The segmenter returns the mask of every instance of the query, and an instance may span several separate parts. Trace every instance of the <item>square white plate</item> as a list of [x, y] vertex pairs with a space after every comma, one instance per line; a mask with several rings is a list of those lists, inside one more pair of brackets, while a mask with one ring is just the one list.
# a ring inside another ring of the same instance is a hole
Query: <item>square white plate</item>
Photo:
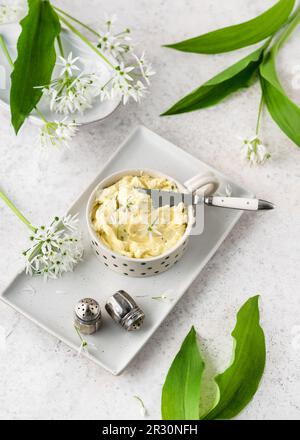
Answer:
[[[91, 184], [72, 206], [69, 212], [78, 214], [85, 241], [85, 260], [78, 265], [73, 273], [67, 274], [58, 280], [52, 280], [45, 283], [39, 277], [29, 278], [23, 272], [17, 276], [1, 295], [1, 299], [40, 326], [76, 350], [81, 346], [73, 325], [73, 307], [78, 300], [84, 297], [94, 297], [100, 304], [103, 314], [103, 325], [99, 332], [86, 338], [89, 343], [88, 357], [115, 375], [120, 374], [153, 334], [224, 240], [240, 217], [242, 213], [238, 211], [207, 207], [205, 213], [204, 233], [200, 236], [192, 236], [184, 257], [170, 270], [154, 277], [144, 278], [131, 278], [113, 272], [98, 261], [90, 248], [85, 221], [85, 210], [88, 197], [97, 183], [111, 173], [130, 168], [150, 168], [163, 172], [182, 182], [201, 172], [213, 171], [222, 182], [221, 192], [229, 182], [232, 187], [234, 196], [252, 196], [249, 192], [233, 183], [214, 169], [144, 127], [138, 127], [122, 145]], [[139, 331], [129, 333], [113, 322], [104, 309], [106, 299], [119, 289], [127, 290], [136, 300], [146, 314], [144, 325]], [[170, 299], [164, 301], [151, 299], [152, 296], [160, 296], [164, 294]], [[149, 297], [139, 298], [145, 294]]]

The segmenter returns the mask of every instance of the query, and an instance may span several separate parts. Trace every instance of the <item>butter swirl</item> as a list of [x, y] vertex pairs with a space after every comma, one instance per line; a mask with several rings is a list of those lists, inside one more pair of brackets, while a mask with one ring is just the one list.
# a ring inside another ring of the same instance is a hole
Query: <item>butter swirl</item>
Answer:
[[133, 258], [148, 258], [158, 256], [175, 246], [184, 234], [187, 226], [187, 210], [183, 203], [171, 207], [166, 205], [157, 209], [153, 208], [151, 197], [137, 190], [139, 188], [156, 189], [170, 191], [178, 191], [176, 184], [164, 178], [154, 177], [147, 174], [142, 174], [138, 176], [125, 176], [116, 183], [98, 192], [92, 212], [92, 224], [99, 237], [106, 247], [122, 255]]

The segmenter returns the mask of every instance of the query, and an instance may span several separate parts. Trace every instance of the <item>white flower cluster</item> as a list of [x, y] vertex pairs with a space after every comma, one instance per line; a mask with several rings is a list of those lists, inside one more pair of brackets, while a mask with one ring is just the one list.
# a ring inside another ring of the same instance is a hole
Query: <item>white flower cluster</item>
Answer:
[[129, 98], [133, 98], [136, 102], [140, 102], [147, 92], [147, 87], [150, 83], [150, 77], [155, 74], [150, 63], [147, 62], [144, 53], [140, 58], [132, 53], [134, 64], [126, 66], [123, 61], [114, 67], [113, 73], [109, 81], [104, 85], [101, 84], [101, 78], [94, 73], [88, 74], [79, 73], [77, 76], [73, 73], [80, 70], [76, 64], [79, 58], [74, 58], [71, 52], [67, 58], [60, 57], [60, 62], [59, 64], [62, 68], [59, 78], [55, 79], [47, 86], [43, 86], [43, 95], [49, 99], [50, 105], [50, 110], [57, 113], [72, 114], [78, 111], [82, 113], [87, 109], [92, 107], [94, 99], [98, 96], [100, 96], [101, 101], [112, 99], [117, 95], [121, 95], [125, 105]]
[[59, 277], [66, 272], [72, 271], [75, 265], [82, 260], [83, 250], [80, 233], [78, 231], [78, 217], [69, 215], [63, 218], [55, 217], [49, 227], [43, 226], [36, 229], [34, 233], [29, 239], [34, 243], [28, 250], [23, 253], [26, 258], [26, 273], [32, 275], [41, 275], [46, 279], [50, 278], [55, 279]]
[[[111, 68], [111, 77], [104, 85], [101, 77], [95, 73], [86, 73], [78, 67], [79, 57], [74, 58], [71, 51], [66, 58], [61, 55], [57, 64], [61, 69], [58, 77], [49, 84], [42, 86], [43, 95], [49, 102], [50, 111], [65, 115], [73, 114], [78, 112], [82, 113], [93, 106], [97, 97], [102, 101], [113, 99], [116, 96], [121, 96], [124, 104], [132, 97], [137, 103], [146, 95], [151, 76], [155, 74], [150, 63], [146, 60], [144, 52], [140, 58], [134, 54], [130, 45], [129, 28], [116, 34], [112, 32], [112, 26], [115, 21], [115, 17], [106, 20], [106, 31], [99, 34], [98, 48], [105, 54], [111, 54], [116, 62], [107, 61]], [[65, 118], [61, 122], [55, 121], [48, 121], [44, 120], [44, 125], [40, 133], [40, 141], [42, 146], [68, 146], [68, 142], [76, 133], [78, 125], [75, 121], [69, 121]], [[126, 59], [130, 56], [130, 62]]]
[[271, 156], [266, 147], [261, 141], [256, 134], [255, 136], [249, 139], [244, 139], [242, 147], [242, 157], [252, 165], [261, 165], [265, 163]]
[[[50, 103], [50, 110], [57, 113], [65, 114], [65, 115], [77, 112], [83, 113], [86, 109], [91, 108], [94, 98], [100, 94], [101, 85], [99, 77], [95, 73], [87, 74], [80, 72], [80, 70], [76, 63], [79, 59], [79, 57], [73, 58], [72, 51], [66, 59], [60, 56], [58, 65], [62, 67], [59, 77], [55, 79], [48, 85], [43, 87], [43, 95], [49, 99]], [[78, 75], [73, 74], [77, 71]]]
[[111, 54], [114, 58], [118, 59], [123, 58], [126, 53], [132, 51], [131, 41], [130, 32], [131, 32], [129, 28], [124, 29], [123, 31], [117, 32], [114, 31], [114, 25], [117, 20], [116, 14], [111, 17], [106, 17], [104, 25], [106, 29], [98, 32], [99, 37], [97, 46], [99, 49], [107, 54]]
[[10, 23], [19, 21], [24, 15], [26, 6], [25, 5], [25, 1], [23, 0], [16, 0], [18, 1], [13, 1], [2, 3], [0, 5], [0, 24]]
[[66, 117], [61, 121], [45, 121], [44, 125], [40, 131], [39, 139], [42, 147], [58, 147], [63, 146], [69, 148], [69, 142], [78, 130], [78, 124], [74, 121], [68, 121]]
[[106, 53], [112, 55], [119, 63], [115, 65], [112, 77], [106, 84], [101, 87], [100, 97], [102, 101], [112, 99], [117, 95], [122, 95], [124, 105], [132, 97], [137, 103], [147, 94], [147, 87], [150, 83], [150, 79], [155, 73], [151, 65], [146, 59], [144, 52], [140, 58], [133, 52], [133, 48], [130, 43], [131, 39], [129, 36], [130, 32], [128, 28], [118, 33], [114, 32], [113, 25], [116, 21], [116, 15], [111, 18], [106, 18], [105, 24], [106, 28], [105, 32], [99, 32], [99, 38], [98, 47]]
[[115, 66], [112, 77], [101, 89], [100, 97], [102, 101], [104, 100], [111, 99], [118, 94], [122, 96], [123, 103], [126, 104], [131, 97], [138, 103], [147, 93], [147, 87], [150, 83], [150, 77], [155, 74], [151, 64], [147, 62], [144, 52], [140, 58], [133, 53], [132, 56], [134, 61], [127, 65], [122, 61], [119, 65]]

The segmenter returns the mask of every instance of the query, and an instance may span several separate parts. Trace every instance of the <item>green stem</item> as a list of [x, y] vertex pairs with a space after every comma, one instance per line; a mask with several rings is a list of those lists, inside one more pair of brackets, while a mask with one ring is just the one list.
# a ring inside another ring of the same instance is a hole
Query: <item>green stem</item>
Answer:
[[57, 40], [61, 56], [64, 57], [64, 51], [60, 35], [58, 35], [57, 38]]
[[132, 396], [138, 401], [139, 401], [140, 404], [144, 411], [146, 411], [145, 405], [143, 401], [140, 397], [135, 395], [136, 396]]
[[79, 330], [76, 325], [74, 327], [80, 339], [83, 346], [84, 347], [88, 345], [87, 343], [88, 342], [84, 340]]
[[79, 20], [75, 18], [69, 14], [59, 8], [55, 6], [53, 6], [55, 10], [61, 14], [65, 15], [67, 17], [81, 26], [86, 29], [90, 32], [98, 37], [100, 37], [100, 34], [90, 27]]
[[112, 68], [114, 69], [115, 67], [96, 47], [79, 31], [69, 22], [63, 17], [59, 14], [59, 17], [62, 22], [76, 35], [87, 45], [99, 56]]
[[0, 189], [0, 196], [7, 205], [16, 215], [20, 220], [34, 232], [36, 231], [36, 229], [24, 216], [18, 209], [8, 198]]
[[47, 124], [49, 122], [37, 107], [35, 107], [35, 109], [37, 113], [43, 121], [44, 122]]
[[9, 53], [5, 42], [2, 35], [0, 35], [0, 45], [3, 51], [3, 52], [7, 59], [11, 67], [14, 68], [14, 64], [12, 59]]
[[129, 34], [130, 33], [129, 29], [125, 29], [127, 30], [120, 32], [116, 34], [115, 33], [115, 37], [117, 37], [125, 34]]
[[263, 94], [262, 94], [260, 102], [258, 115], [256, 127], [256, 134], [258, 137], [260, 126], [261, 117], [264, 103], [264, 99]]

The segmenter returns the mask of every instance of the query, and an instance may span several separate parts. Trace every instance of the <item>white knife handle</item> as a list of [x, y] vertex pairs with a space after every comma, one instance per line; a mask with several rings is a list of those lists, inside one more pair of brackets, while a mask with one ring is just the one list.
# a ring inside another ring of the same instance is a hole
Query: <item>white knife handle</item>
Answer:
[[212, 206], [219, 207], [221, 207], [233, 209], [244, 210], [255, 211], [259, 209], [258, 203], [259, 205], [259, 203], [258, 199], [253, 198], [239, 198], [229, 197], [209, 196], [211, 197], [206, 197], [204, 198], [205, 204]]

